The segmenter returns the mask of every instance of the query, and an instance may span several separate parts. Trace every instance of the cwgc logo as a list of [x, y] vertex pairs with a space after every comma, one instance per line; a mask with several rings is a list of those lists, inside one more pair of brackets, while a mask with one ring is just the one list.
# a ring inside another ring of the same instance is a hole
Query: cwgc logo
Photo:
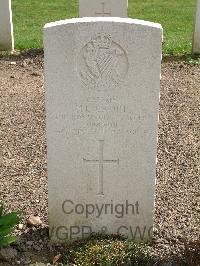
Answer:
[[112, 85], [110, 84], [116, 85], [123, 81], [128, 71], [128, 59], [126, 53], [122, 47], [112, 40], [111, 36], [107, 34], [99, 34], [83, 47], [79, 55], [78, 66], [79, 72], [81, 79], [82, 83], [87, 87], [101, 88], [107, 85]]

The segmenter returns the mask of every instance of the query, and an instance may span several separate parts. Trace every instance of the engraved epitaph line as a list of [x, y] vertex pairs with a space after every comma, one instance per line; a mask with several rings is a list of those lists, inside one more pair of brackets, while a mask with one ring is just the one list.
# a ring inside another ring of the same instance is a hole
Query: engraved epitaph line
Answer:
[[101, 2], [101, 5], [102, 9], [101, 13], [95, 12], [95, 15], [99, 15], [103, 17], [108, 16], [108, 15], [111, 16], [111, 12], [106, 12], [105, 9], [105, 2]]
[[87, 163], [94, 163], [98, 164], [99, 168], [98, 185], [98, 195], [104, 195], [103, 191], [103, 187], [104, 171], [104, 164], [109, 163], [115, 163], [119, 164], [119, 159], [115, 160], [104, 160], [104, 140], [99, 140], [99, 158], [98, 160], [94, 159], [88, 160], [83, 158], [83, 161]]

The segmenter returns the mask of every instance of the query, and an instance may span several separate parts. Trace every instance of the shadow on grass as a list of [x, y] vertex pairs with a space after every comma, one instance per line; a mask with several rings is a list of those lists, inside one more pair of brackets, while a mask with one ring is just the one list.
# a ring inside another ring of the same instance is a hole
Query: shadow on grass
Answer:
[[[44, 52], [43, 48], [30, 48], [32, 49], [21, 50], [17, 50], [13, 52], [4, 52], [0, 51], [0, 59], [11, 59], [13, 60], [30, 58], [34, 58], [38, 56], [44, 56]], [[164, 54], [163, 57], [162, 61], [165, 62], [170, 62], [177, 61], [175, 62], [185, 61], [186, 63], [193, 64], [197, 64], [194, 62], [199, 61], [200, 61], [200, 54], [195, 54], [188, 53], [184, 54], [175, 54], [177, 55], [171, 54]]]

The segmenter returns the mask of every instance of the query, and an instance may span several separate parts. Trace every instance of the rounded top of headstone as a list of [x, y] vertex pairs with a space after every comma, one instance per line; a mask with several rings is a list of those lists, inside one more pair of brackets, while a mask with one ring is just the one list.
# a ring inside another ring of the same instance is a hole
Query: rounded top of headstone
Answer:
[[162, 30], [162, 28], [161, 24], [147, 21], [135, 19], [128, 18], [110, 17], [85, 17], [83, 18], [75, 18], [63, 20], [58, 21], [54, 22], [47, 23], [44, 27], [44, 29], [60, 26], [64, 25], [73, 24], [85, 23], [89, 23], [93, 22], [93, 23], [97, 22], [116, 23], [132, 24], [144, 26], [148, 27]]

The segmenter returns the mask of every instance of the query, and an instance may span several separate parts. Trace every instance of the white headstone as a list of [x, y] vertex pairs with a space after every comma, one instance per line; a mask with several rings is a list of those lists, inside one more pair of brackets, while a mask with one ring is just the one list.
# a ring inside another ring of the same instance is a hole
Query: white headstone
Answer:
[[196, 15], [195, 23], [195, 27], [193, 41], [193, 53], [200, 53], [200, 0], [197, 0]]
[[12, 17], [11, 0], [0, 0], [0, 50], [13, 50], [14, 48], [13, 30]]
[[158, 120], [161, 55], [162, 27], [158, 24], [137, 20], [117, 18], [81, 18], [46, 24], [44, 31], [45, 57], [45, 81], [47, 120], [48, 174], [49, 200], [49, 219], [51, 239], [58, 241], [88, 236], [91, 232], [97, 232], [118, 233], [126, 235], [133, 239], [145, 240], [150, 237], [152, 230], [154, 205], [157, 144], [157, 126]]
[[120, 17], [124, 18], [127, 17], [128, 1], [126, 0], [79, 0], [79, 17]]

